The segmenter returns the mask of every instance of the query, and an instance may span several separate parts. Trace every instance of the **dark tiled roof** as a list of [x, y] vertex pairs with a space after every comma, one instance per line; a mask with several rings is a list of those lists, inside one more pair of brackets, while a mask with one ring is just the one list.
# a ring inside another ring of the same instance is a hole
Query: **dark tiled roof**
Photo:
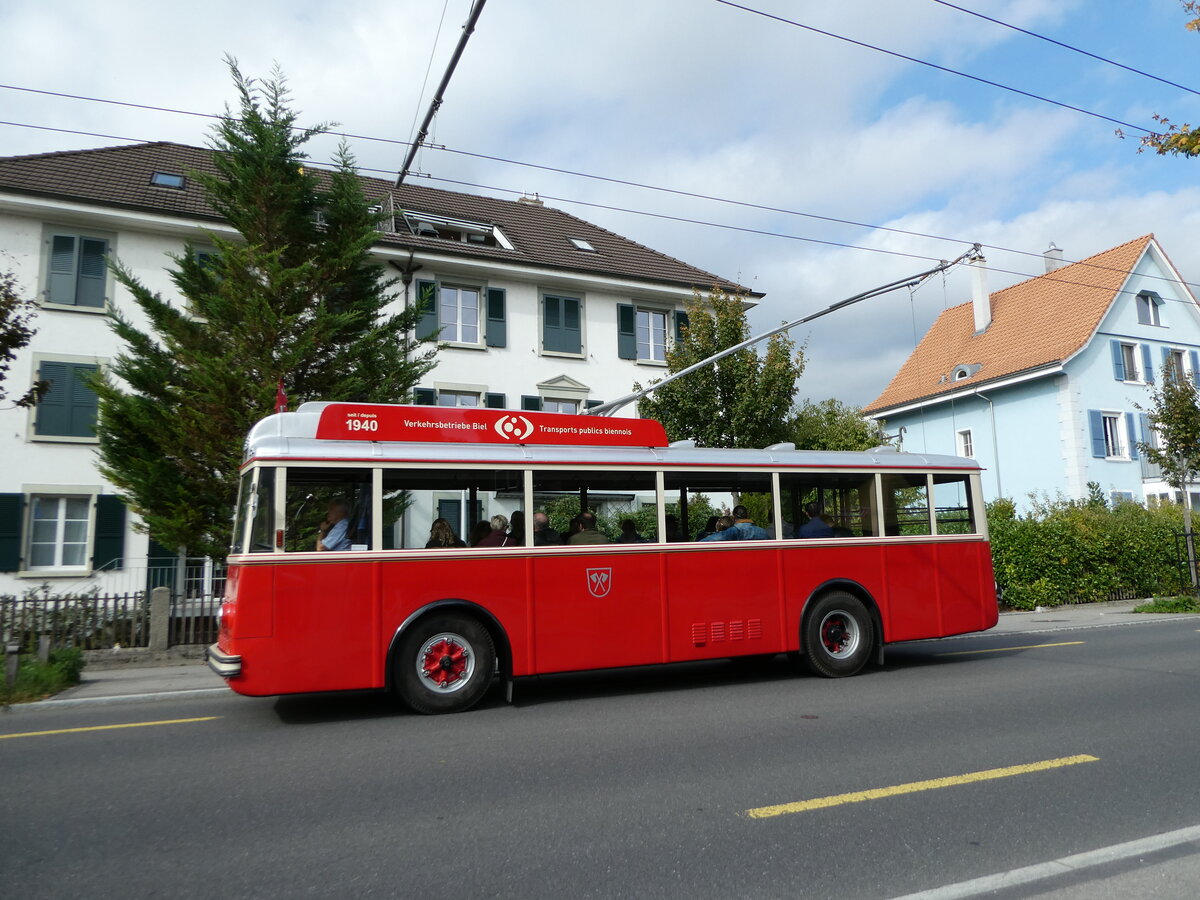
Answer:
[[[391, 195], [394, 208], [434, 214], [498, 226], [515, 249], [467, 244], [405, 233], [380, 235], [382, 244], [468, 257], [477, 257], [557, 269], [706, 289], [716, 285], [728, 290], [749, 291], [745, 287], [687, 264], [562, 211], [545, 206], [460, 193], [411, 184], [395, 187], [390, 181], [362, 177], [364, 192], [373, 202]], [[183, 189], [156, 186], [150, 182], [153, 172], [185, 174], [190, 171], [215, 173], [211, 150], [166, 142], [157, 142], [96, 149], [0, 158], [0, 191], [37, 195], [92, 204], [211, 220], [217, 219], [199, 187], [189, 181]], [[586, 240], [597, 252], [580, 251], [570, 243], [572, 237]]]

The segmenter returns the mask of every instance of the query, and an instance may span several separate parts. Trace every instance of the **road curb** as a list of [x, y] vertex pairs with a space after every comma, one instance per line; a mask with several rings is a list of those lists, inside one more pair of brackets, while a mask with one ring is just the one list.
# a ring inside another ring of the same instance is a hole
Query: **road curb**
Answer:
[[191, 689], [93, 697], [56, 700], [51, 699], [29, 703], [17, 704], [4, 708], [4, 713], [10, 713], [26, 711], [42, 711], [92, 705], [114, 705], [124, 703], [137, 703], [150, 702], [172, 698], [194, 698], [202, 696], [213, 696], [232, 693], [228, 687]]

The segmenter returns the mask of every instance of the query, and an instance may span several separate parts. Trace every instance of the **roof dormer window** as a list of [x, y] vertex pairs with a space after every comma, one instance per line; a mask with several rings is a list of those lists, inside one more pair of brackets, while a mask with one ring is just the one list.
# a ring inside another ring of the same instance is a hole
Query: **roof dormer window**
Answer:
[[497, 247], [512, 250], [513, 246], [496, 225], [459, 219], [440, 215], [409, 210], [396, 217], [397, 231], [402, 224], [411, 233], [418, 236], [458, 242], [481, 246]]
[[151, 185], [175, 189], [183, 189], [186, 184], [185, 176], [181, 174], [158, 171], [154, 171], [150, 180]]
[[975, 374], [982, 368], [981, 364], [965, 364], [954, 367], [951, 376], [951, 381], [960, 381], [968, 378]]

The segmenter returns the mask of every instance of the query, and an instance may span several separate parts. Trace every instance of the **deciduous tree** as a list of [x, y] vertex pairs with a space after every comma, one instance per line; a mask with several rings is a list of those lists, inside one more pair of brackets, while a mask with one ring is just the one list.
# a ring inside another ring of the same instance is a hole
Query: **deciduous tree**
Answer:
[[[1142, 148], [1151, 148], [1161, 155], [1178, 155], [1193, 157], [1200, 155], [1200, 126], [1195, 127], [1187, 123], [1180, 125], [1173, 124], [1165, 115], [1154, 114], [1152, 118], [1163, 127], [1163, 131], [1149, 134], [1141, 139]], [[1187, 14], [1197, 16], [1184, 25], [1189, 30], [1200, 33], [1200, 3], [1195, 0], [1186, 0], [1182, 4]]]
[[[22, 297], [14, 274], [10, 271], [0, 272], [0, 402], [8, 402], [8, 389], [6, 385], [11, 365], [18, 351], [26, 347], [36, 331], [31, 325], [38, 306], [33, 300]], [[18, 408], [32, 407], [48, 389], [49, 382], [40, 380], [10, 401]]]
[[218, 174], [192, 173], [217, 213], [238, 232], [235, 237], [209, 232], [205, 241], [216, 253], [200, 253], [190, 244], [169, 272], [179, 294], [171, 300], [149, 290], [130, 269], [114, 261], [115, 274], [150, 323], [144, 330], [120, 312], [112, 313], [111, 325], [126, 347], [96, 384], [100, 399], [98, 434], [102, 469], [161, 544], [215, 557], [226, 553], [244, 439], [252, 424], [273, 411], [279, 381], [292, 404], [308, 400], [400, 401], [431, 366], [430, 352], [408, 358], [405, 335], [415, 324], [418, 310], [386, 315], [393, 284], [371, 257], [378, 216], [370, 210], [348, 150], [341, 148], [332, 174], [320, 177], [304, 166], [303, 146], [326, 126], [297, 128], [285, 81], [278, 71], [262, 83], [245, 77], [229, 59], [239, 104], [216, 125], [211, 145]]
[[801, 450], [867, 450], [887, 442], [887, 437], [882, 426], [878, 421], [866, 418], [860, 409], [831, 398], [816, 402], [806, 399], [793, 415], [789, 423], [790, 439]]
[[[788, 415], [796, 389], [796, 382], [804, 367], [804, 354], [782, 333], [765, 340], [761, 354], [755, 347], [743, 349], [661, 388], [638, 404], [639, 414], [662, 421], [670, 440], [692, 439], [705, 447], [761, 447], [788, 439]], [[698, 291], [686, 305], [689, 321], [676, 345], [666, 353], [669, 372], [678, 372], [750, 337], [743, 298], [714, 287], [705, 298]]]

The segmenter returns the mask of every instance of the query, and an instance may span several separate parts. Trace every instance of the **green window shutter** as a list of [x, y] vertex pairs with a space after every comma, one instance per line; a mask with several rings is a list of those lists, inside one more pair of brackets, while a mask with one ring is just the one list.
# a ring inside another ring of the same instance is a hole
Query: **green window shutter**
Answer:
[[506, 409], [506, 395], [502, 393], [485, 393], [485, 404], [487, 408]]
[[413, 402], [417, 405], [436, 405], [437, 400], [435, 389], [418, 387], [414, 389], [413, 394], [414, 399]]
[[416, 328], [416, 338], [422, 341], [438, 339], [440, 333], [436, 297], [436, 283], [431, 281], [418, 281], [416, 293], [418, 307], [420, 311], [420, 316]]
[[124, 503], [115, 495], [99, 495], [96, 502], [95, 535], [93, 542], [92, 568], [102, 568], [110, 570], [123, 568], [126, 510]]
[[77, 287], [75, 303], [79, 306], [94, 308], [103, 308], [105, 303], [105, 290], [107, 278], [107, 262], [108, 242], [100, 239], [81, 238]]
[[501, 348], [506, 346], [506, 290], [499, 288], [489, 288], [486, 292], [486, 314], [485, 341], [487, 346]]
[[543, 299], [543, 349], [547, 351], [569, 353], [580, 353], [582, 348], [580, 302], [579, 298], [548, 296]]
[[51, 382], [48, 390], [35, 407], [35, 434], [55, 436], [68, 435], [70, 431], [69, 382], [70, 366], [64, 363], [48, 361], [42, 361], [39, 367], [39, 379]]
[[521, 409], [525, 411], [540, 411], [542, 408], [542, 401], [540, 396], [535, 396], [523, 395], [521, 399]]
[[688, 313], [682, 310], [676, 310], [674, 314], [675, 326], [675, 344], [681, 344], [684, 338], [684, 331], [688, 328], [690, 321]]
[[0, 493], [0, 571], [11, 572], [20, 570], [22, 551], [22, 530], [24, 519], [25, 496], [19, 493]]
[[57, 235], [51, 235], [47, 288], [47, 300], [53, 304], [74, 305], [76, 301], [76, 249], [77, 237], [70, 235]]
[[636, 336], [636, 314], [635, 307], [631, 304], [617, 304], [617, 336], [618, 358], [623, 359], [637, 359]]
[[98, 397], [88, 381], [97, 372], [97, 367], [89, 365], [72, 365], [72, 376], [68, 379], [70, 386], [70, 428], [69, 435], [75, 437], [94, 437], [98, 413]]
[[603, 405], [603, 401], [599, 400], [592, 400], [590, 399], [586, 401], [586, 408], [591, 409]]

